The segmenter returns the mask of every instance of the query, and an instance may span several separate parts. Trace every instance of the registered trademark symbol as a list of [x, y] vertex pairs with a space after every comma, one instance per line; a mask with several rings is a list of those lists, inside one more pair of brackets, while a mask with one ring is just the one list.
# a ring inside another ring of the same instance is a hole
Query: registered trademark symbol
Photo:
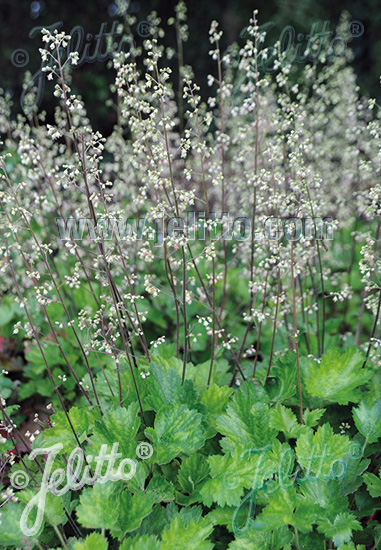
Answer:
[[364, 25], [361, 21], [357, 20], [354, 20], [350, 22], [349, 26], [349, 30], [352, 36], [355, 37], [361, 37], [364, 32]]
[[357, 442], [353, 441], [352, 443], [351, 441], [350, 447], [348, 452], [348, 456], [352, 459], [358, 459], [362, 457], [363, 452], [363, 448], [361, 444]]
[[136, 451], [137, 456], [141, 459], [145, 460], [151, 457], [153, 453], [153, 449], [152, 445], [147, 442], [142, 442], [137, 446]]
[[137, 26], [137, 34], [144, 38], [146, 38], [149, 36], [153, 34], [153, 26], [149, 21], [143, 20], [142, 22], [141, 20]]

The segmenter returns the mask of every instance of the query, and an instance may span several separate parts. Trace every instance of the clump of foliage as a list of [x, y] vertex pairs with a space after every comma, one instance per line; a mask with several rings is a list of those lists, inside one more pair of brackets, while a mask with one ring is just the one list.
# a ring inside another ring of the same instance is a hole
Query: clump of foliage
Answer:
[[[54, 125], [46, 124], [44, 112], [37, 112], [31, 91], [24, 118], [10, 119], [10, 98], [2, 95], [0, 127], [4, 140], [1, 162], [1, 283], [0, 325], [3, 337], [15, 343], [20, 370], [4, 370], [0, 378], [2, 485], [0, 548], [123, 549], [284, 549], [353, 550], [377, 549], [381, 535], [376, 515], [381, 499], [379, 468], [381, 427], [378, 324], [381, 305], [379, 236], [381, 227], [380, 144], [379, 110], [374, 101], [361, 98], [346, 57], [324, 56], [311, 44], [310, 62], [296, 72], [284, 53], [261, 48], [264, 38], [254, 12], [245, 46], [221, 52], [219, 25], [213, 21], [210, 31], [211, 55], [217, 66], [208, 79], [212, 94], [204, 101], [183, 54], [187, 33], [185, 7], [181, 2], [169, 24], [177, 34], [178, 52], [163, 49], [161, 21], [150, 16], [154, 37], [114, 56], [115, 85], [109, 107], [117, 110], [118, 122], [108, 139], [92, 128], [81, 98], [70, 89], [70, 66], [78, 60], [65, 33], [43, 31], [42, 57], [58, 103]], [[136, 474], [130, 479], [78, 487], [61, 496], [47, 495], [41, 530], [29, 537], [19, 529], [22, 512], [43, 484], [44, 454], [29, 458], [31, 450], [47, 448], [62, 443], [51, 472], [68, 467], [69, 454], [78, 446], [89, 463], [103, 448], [119, 443], [120, 458], [136, 460]], [[37, 397], [49, 407], [31, 434], [22, 429], [25, 419], [24, 404]], [[29, 477], [29, 486], [15, 492], [9, 484], [21, 471]], [[137, 456], [137, 446], [149, 443], [154, 451], [149, 458]], [[331, 219], [329, 230], [315, 224], [321, 218]], [[276, 58], [271, 73], [264, 71], [268, 57]], [[126, 32], [135, 21], [126, 14]]]

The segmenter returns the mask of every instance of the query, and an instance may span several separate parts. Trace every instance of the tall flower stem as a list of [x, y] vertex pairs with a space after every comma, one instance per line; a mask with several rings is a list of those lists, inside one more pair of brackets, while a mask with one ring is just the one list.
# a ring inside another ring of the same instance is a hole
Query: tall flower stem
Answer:
[[297, 328], [296, 305], [296, 292], [295, 287], [294, 264], [294, 239], [292, 236], [291, 241], [291, 268], [292, 290], [293, 312], [293, 319], [294, 341], [294, 347], [296, 355], [297, 375], [299, 398], [300, 417], [300, 421], [303, 425], [303, 408], [302, 399], [301, 384], [300, 369], [299, 358], [298, 337]]

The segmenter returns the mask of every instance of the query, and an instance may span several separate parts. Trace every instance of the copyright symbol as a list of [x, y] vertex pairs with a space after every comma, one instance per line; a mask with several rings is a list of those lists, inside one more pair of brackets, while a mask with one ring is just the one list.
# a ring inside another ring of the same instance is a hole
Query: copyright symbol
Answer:
[[29, 55], [27, 51], [23, 49], [15, 49], [11, 55], [11, 63], [15, 66], [20, 68], [25, 66], [28, 64], [29, 60]]
[[141, 20], [137, 26], [137, 34], [142, 37], [145, 38], [153, 34], [153, 25], [149, 22], [145, 20], [142, 21]]
[[152, 445], [146, 442], [143, 442], [138, 445], [136, 449], [136, 453], [139, 458], [144, 460], [149, 458], [151, 457], [153, 453], [153, 449]]
[[15, 472], [10, 476], [10, 482], [12, 486], [16, 489], [23, 489], [27, 487], [29, 483], [29, 477], [26, 472], [20, 470]]
[[227, 472], [223, 477], [222, 482], [223, 486], [228, 489], [234, 489], [239, 486], [240, 480], [240, 476], [234, 472]]

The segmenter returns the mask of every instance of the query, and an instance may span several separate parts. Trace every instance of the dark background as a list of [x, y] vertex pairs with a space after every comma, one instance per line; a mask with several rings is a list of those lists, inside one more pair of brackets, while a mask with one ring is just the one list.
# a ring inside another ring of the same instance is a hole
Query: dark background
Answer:
[[[206, 83], [207, 74], [215, 71], [214, 63], [207, 54], [211, 47], [208, 36], [210, 22], [214, 19], [218, 20], [224, 33], [222, 48], [235, 41], [242, 45], [245, 40], [239, 36], [255, 9], [259, 10], [259, 24], [274, 21], [274, 26], [269, 32], [266, 43], [275, 43], [285, 25], [292, 25], [297, 33], [309, 34], [313, 23], [318, 23], [318, 30], [322, 29], [323, 21], [329, 21], [329, 29], [333, 31], [333, 37], [341, 14], [345, 10], [349, 12], [352, 20], [360, 21], [364, 29], [364, 34], [351, 40], [349, 46], [354, 52], [353, 66], [358, 76], [358, 81], [362, 92], [373, 97], [380, 98], [379, 77], [381, 73], [381, 0], [340, 0], [336, 3], [332, 0], [262, 0], [258, 1], [248, 0], [189, 0], [187, 4], [188, 12], [189, 38], [184, 48], [185, 63], [191, 64], [201, 85]], [[38, 1], [20, 0], [0, 0], [1, 33], [0, 86], [13, 94], [14, 112], [21, 112], [20, 99], [25, 71], [36, 72], [40, 66], [39, 47], [43, 47], [40, 32], [35, 32], [34, 37], [28, 35], [35, 26], [48, 26], [60, 21], [64, 22], [62, 29], [68, 33], [77, 25], [82, 26], [85, 33], [97, 34], [102, 23], [106, 23], [109, 32], [114, 20], [123, 21], [113, 0], [42, 0]], [[107, 61], [96, 61], [92, 63], [86, 63], [73, 71], [73, 90], [81, 94], [85, 101], [90, 119], [96, 128], [107, 134], [115, 121], [115, 112], [104, 104], [110, 94], [109, 87], [113, 80], [114, 72], [107, 69]], [[143, 39], [138, 32], [138, 25], [155, 9], [165, 25], [169, 17], [173, 16], [176, 0], [129, 0], [128, 9], [137, 16], [137, 25], [134, 31], [134, 39], [138, 45]], [[46, 109], [50, 119], [55, 102], [52, 83], [46, 82], [41, 108]], [[15, 66], [17, 59], [14, 52], [21, 49], [29, 54], [29, 62], [23, 67]], [[174, 28], [169, 27], [164, 41], [168, 45], [175, 46]]]

